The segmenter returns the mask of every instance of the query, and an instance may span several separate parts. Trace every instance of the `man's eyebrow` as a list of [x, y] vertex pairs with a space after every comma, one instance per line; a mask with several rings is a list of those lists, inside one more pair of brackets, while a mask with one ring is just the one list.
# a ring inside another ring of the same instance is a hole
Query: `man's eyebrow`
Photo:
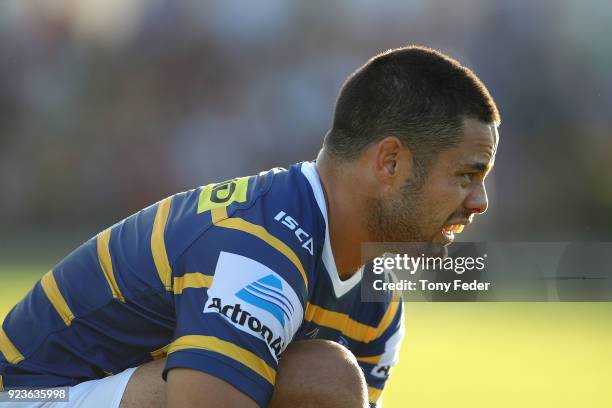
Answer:
[[477, 162], [473, 162], [471, 163], [467, 163], [462, 166], [463, 167], [469, 168], [477, 171], [484, 172], [488, 171], [490, 169], [490, 165], [487, 163]]

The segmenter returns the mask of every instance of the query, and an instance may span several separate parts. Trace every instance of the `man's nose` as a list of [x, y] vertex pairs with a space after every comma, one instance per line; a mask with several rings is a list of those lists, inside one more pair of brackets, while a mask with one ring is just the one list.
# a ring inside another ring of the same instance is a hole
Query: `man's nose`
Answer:
[[466, 198], [464, 204], [465, 208], [476, 214], [482, 214], [487, 210], [488, 206], [488, 199], [484, 182], [475, 187]]

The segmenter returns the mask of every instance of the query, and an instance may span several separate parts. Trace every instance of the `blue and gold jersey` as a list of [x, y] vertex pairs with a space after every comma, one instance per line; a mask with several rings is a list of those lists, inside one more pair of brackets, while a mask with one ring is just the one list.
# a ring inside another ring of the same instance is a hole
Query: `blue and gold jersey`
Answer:
[[386, 303], [365, 303], [360, 301], [361, 272], [344, 281], [338, 278], [330, 243], [324, 194], [314, 162], [292, 165], [288, 170], [279, 169], [202, 187], [166, 198], [110, 227], [82, 245], [46, 274], [6, 317], [0, 329], [0, 387], [67, 386], [113, 374], [167, 355], [165, 372], [176, 367], [197, 369], [223, 379], [251, 397], [261, 406], [267, 406], [273, 390], [279, 356], [291, 341], [319, 338], [340, 342], [355, 354], [366, 376], [372, 406], [379, 399], [390, 369], [396, 363], [403, 332], [402, 304], [390, 292]]

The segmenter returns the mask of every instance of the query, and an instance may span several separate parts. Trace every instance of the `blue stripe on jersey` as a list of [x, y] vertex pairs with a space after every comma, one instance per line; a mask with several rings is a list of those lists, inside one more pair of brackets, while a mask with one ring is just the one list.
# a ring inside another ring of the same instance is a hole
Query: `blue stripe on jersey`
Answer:
[[208, 212], [197, 214], [198, 201], [201, 188], [199, 188], [174, 195], [171, 209], [169, 214], [165, 232], [165, 237], [166, 249], [170, 262], [173, 263], [177, 261], [182, 253], [205, 231], [210, 227], [211, 223], [210, 216]]
[[64, 330], [67, 327], [64, 321], [57, 312], [47, 297], [39, 281], [23, 300], [16, 305], [8, 314], [5, 319], [2, 326], [16, 348], [27, 359], [37, 348], [40, 344], [44, 342], [49, 334], [56, 331]]
[[126, 298], [138, 297], [143, 294], [161, 291], [163, 287], [154, 262], [151, 246], [152, 227], [158, 208], [158, 204], [148, 207], [130, 216], [112, 227], [109, 248], [116, 279], [121, 287]]
[[[55, 279], [60, 290], [76, 317], [82, 316], [112, 301], [113, 294], [105, 277], [98, 259], [96, 238], [92, 238], [82, 245], [69, 256], [60, 262], [53, 270]], [[125, 295], [126, 290], [119, 276], [114, 273], [120, 289]], [[113, 239], [111, 234], [111, 243]]]

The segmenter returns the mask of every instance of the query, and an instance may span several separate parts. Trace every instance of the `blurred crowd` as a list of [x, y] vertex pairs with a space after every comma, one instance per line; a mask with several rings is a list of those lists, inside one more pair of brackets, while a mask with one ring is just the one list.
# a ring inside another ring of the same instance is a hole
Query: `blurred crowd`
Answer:
[[259, 2], [225, 0], [220, 2], [156, 0], [4, 0], [0, 4], [0, 244], [26, 232], [87, 229], [96, 231], [167, 195], [201, 185], [315, 157], [331, 119], [336, 93], [349, 73], [379, 51], [413, 43], [431, 46], [458, 59], [479, 74], [497, 101], [502, 115], [501, 140], [495, 169], [489, 181], [490, 215], [464, 235], [469, 240], [556, 240], [587, 239], [612, 240], [612, 49], [610, 45], [612, 1], [602, 0], [583, 3], [570, 0], [514, 1], [457, 0], [327, 1], [268, 0]]

